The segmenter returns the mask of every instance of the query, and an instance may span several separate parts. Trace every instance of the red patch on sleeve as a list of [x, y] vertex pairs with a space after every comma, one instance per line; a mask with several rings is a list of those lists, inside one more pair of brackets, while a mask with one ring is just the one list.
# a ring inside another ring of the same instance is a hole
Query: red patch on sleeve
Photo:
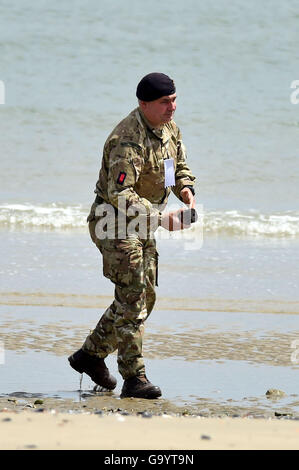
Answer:
[[122, 185], [124, 182], [126, 177], [126, 173], [124, 172], [120, 172], [117, 180], [117, 183]]

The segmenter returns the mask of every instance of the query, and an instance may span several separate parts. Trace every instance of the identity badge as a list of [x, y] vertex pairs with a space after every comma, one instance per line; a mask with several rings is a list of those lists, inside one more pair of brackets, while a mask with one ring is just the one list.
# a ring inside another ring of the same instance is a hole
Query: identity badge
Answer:
[[175, 184], [175, 179], [174, 162], [173, 158], [169, 158], [164, 160], [164, 164], [165, 180], [165, 188], [170, 186], [174, 186]]

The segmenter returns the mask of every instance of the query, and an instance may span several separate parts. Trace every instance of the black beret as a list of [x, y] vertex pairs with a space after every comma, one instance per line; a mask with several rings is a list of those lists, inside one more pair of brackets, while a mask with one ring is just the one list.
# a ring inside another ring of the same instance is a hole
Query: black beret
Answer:
[[166, 75], [162, 73], [151, 73], [142, 78], [137, 87], [136, 94], [137, 98], [143, 101], [152, 101], [161, 98], [162, 96], [166, 96], [174, 94], [176, 90], [175, 85], [173, 80]]

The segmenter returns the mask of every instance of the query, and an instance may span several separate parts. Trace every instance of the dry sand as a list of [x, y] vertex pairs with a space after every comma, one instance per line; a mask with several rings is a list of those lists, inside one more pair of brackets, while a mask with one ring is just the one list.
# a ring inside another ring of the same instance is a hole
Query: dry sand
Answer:
[[72, 414], [50, 411], [39, 413], [32, 410], [17, 412], [3, 410], [0, 414], [0, 448], [20, 450], [27, 449], [38, 450], [49, 449], [54, 450], [75, 449], [79, 450], [90, 449], [119, 450], [123, 449], [130, 450], [146, 449], [155, 450], [210, 450], [269, 449], [282, 450], [286, 449], [299, 450], [299, 421], [292, 420], [236, 418], [214, 418], [192, 417], [153, 416], [148, 418], [140, 416], [124, 416], [118, 413], [107, 415], [87, 413]]

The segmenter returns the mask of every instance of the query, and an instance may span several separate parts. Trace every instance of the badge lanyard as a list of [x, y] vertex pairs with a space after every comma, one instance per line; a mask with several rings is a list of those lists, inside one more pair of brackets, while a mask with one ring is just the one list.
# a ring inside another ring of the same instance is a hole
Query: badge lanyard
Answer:
[[[174, 159], [170, 157], [169, 156], [167, 148], [168, 146], [168, 142], [167, 145], [166, 150], [167, 158], [163, 160], [164, 162], [164, 177], [165, 175], [164, 182], [164, 187], [166, 188], [171, 186], [175, 186], [175, 176], [174, 163]], [[156, 161], [158, 161], [155, 150], [153, 149], [155, 155]]]

